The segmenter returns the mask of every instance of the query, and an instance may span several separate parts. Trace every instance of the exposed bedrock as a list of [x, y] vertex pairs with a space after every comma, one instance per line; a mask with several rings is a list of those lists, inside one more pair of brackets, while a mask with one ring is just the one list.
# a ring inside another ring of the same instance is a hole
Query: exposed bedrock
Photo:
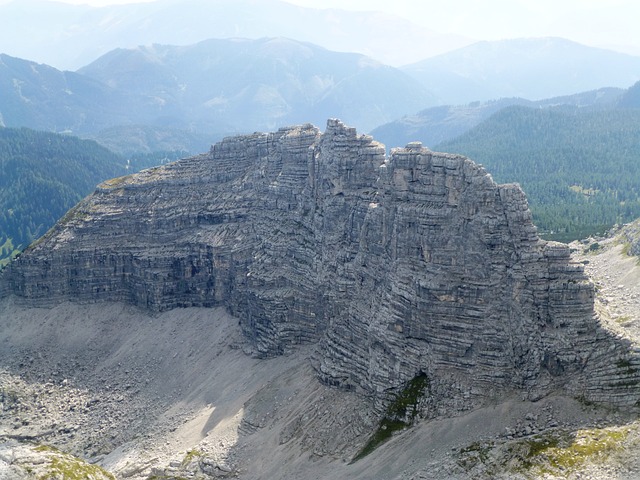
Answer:
[[565, 245], [539, 240], [524, 194], [518, 185], [497, 185], [481, 166], [462, 156], [432, 152], [415, 142], [386, 155], [384, 146], [336, 120], [329, 120], [325, 133], [310, 125], [224, 139], [206, 154], [106, 182], [65, 216], [57, 225], [4, 271], [0, 286], [4, 295], [12, 293], [30, 304], [48, 305], [65, 300], [85, 302], [123, 301], [158, 311], [187, 306], [224, 306], [238, 318], [255, 355], [266, 356], [287, 353], [301, 342], [319, 342], [314, 366], [322, 381], [383, 399], [419, 374], [427, 375], [431, 395], [420, 404], [425, 415], [470, 408], [489, 398], [519, 391], [533, 400], [559, 388], [590, 400], [630, 406], [639, 399], [638, 358], [631, 345], [602, 329], [593, 308], [594, 288]]

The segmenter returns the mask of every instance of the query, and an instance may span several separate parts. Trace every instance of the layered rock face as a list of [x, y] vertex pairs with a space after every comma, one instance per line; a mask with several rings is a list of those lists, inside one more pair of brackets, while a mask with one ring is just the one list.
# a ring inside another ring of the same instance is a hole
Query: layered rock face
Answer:
[[157, 311], [186, 306], [225, 306], [238, 317], [255, 354], [265, 356], [286, 353], [300, 342], [319, 342], [315, 368], [322, 381], [383, 398], [419, 374], [427, 375], [430, 393], [421, 405], [426, 415], [468, 408], [489, 397], [519, 390], [534, 399], [558, 387], [596, 401], [630, 405], [639, 399], [637, 360], [627, 345], [601, 329], [593, 310], [593, 287], [564, 245], [539, 240], [523, 193], [517, 185], [497, 185], [482, 167], [461, 156], [431, 152], [417, 143], [395, 150], [386, 158], [384, 146], [333, 119], [323, 133], [309, 124], [269, 133], [227, 138], [205, 154], [134, 175], [107, 181], [2, 273], [0, 290], [41, 306], [60, 301], [124, 301]]

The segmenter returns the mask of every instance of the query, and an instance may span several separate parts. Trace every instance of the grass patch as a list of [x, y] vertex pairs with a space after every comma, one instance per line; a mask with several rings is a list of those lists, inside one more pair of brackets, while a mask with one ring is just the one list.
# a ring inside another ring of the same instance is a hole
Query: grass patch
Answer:
[[391, 419], [385, 417], [381, 421], [376, 431], [358, 454], [354, 457], [353, 462], [357, 461], [365, 457], [371, 453], [380, 445], [390, 439], [395, 432], [402, 430], [408, 426], [405, 422]]
[[546, 434], [537, 436], [523, 440], [517, 442], [508, 449], [509, 456], [513, 458], [512, 463], [514, 466], [513, 470], [522, 473], [533, 469], [537, 470], [539, 464], [545, 464], [549, 452], [570, 444], [571, 436], [565, 432], [553, 432]]
[[111, 189], [116, 188], [122, 186], [128, 182], [134, 175], [126, 175], [124, 176], [118, 177], [106, 180], [101, 183], [99, 187], [106, 189]]
[[524, 473], [528, 471], [537, 475], [549, 474], [554, 475], [565, 475], [570, 472], [579, 470], [588, 463], [604, 463], [609, 455], [617, 450], [622, 449], [624, 440], [628, 437], [629, 427], [622, 428], [598, 429], [589, 429], [579, 430], [572, 434], [565, 432], [555, 432], [518, 442], [522, 452], [515, 470]]
[[78, 220], [83, 221], [81, 220], [86, 220], [89, 216], [87, 212], [85, 212], [80, 206], [83, 204], [79, 204], [67, 211], [60, 221], [60, 223], [65, 224], [71, 221]]
[[198, 450], [194, 449], [193, 450], [189, 450], [185, 455], [184, 459], [182, 461], [182, 466], [185, 467], [191, 463], [193, 461], [200, 458], [204, 455], [204, 453]]
[[459, 451], [457, 463], [468, 472], [472, 470], [491, 476], [517, 474], [526, 478], [544, 478], [548, 476], [566, 478], [591, 464], [601, 464], [607, 462], [612, 454], [623, 450], [631, 428], [627, 426], [598, 429], [584, 429], [573, 432], [556, 430], [496, 446], [493, 442], [475, 442]]
[[34, 450], [38, 452], [51, 452], [56, 453], [63, 454], [60, 450], [55, 447], [47, 445], [42, 444], [35, 447]]
[[617, 324], [622, 325], [632, 320], [632, 317], [628, 315], [623, 315], [625, 316], [620, 316], [615, 318], [614, 320]]
[[37, 452], [47, 453], [50, 460], [46, 473], [38, 477], [38, 480], [60, 479], [63, 480], [101, 480], [105, 479], [112, 480], [116, 480], [115, 476], [97, 465], [90, 464], [69, 454], [63, 452], [53, 446], [45, 445], [39, 445], [33, 448]]
[[78, 459], [70, 457], [54, 457], [51, 463], [50, 472], [41, 477], [42, 480], [50, 478], [61, 478], [65, 480], [85, 480], [106, 478], [112, 480], [117, 479], [110, 473], [96, 465], [89, 464]]
[[358, 461], [371, 453], [379, 446], [391, 438], [395, 432], [403, 430], [411, 425], [419, 413], [419, 404], [421, 399], [428, 393], [430, 385], [428, 378], [424, 373], [420, 373], [410, 381], [397, 395], [387, 408], [386, 412], [377, 429], [365, 445], [353, 459], [351, 463]]
[[628, 427], [618, 429], [606, 429], [580, 430], [576, 432], [571, 441], [561, 444], [552, 445], [540, 451], [537, 455], [546, 457], [549, 468], [543, 464], [538, 468], [541, 470], [551, 469], [550, 473], [561, 471], [574, 470], [588, 462], [603, 463], [608, 455], [616, 450], [620, 449], [629, 432]]

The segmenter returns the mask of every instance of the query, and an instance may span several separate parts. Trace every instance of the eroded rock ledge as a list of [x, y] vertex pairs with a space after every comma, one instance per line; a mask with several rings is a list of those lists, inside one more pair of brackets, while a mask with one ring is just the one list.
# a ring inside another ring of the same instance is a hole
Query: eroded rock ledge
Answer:
[[383, 145], [332, 119], [323, 134], [311, 124], [226, 139], [212, 147], [209, 153], [104, 183], [2, 273], [0, 293], [15, 294], [31, 304], [48, 305], [64, 300], [87, 302], [122, 301], [155, 310], [192, 306], [224, 306], [238, 317], [256, 355], [285, 354], [301, 342], [319, 342], [316, 371], [324, 382], [383, 398], [421, 373], [429, 379], [430, 396], [420, 405], [426, 415], [470, 408], [489, 398], [517, 390], [534, 399], [559, 388], [589, 400], [631, 406], [640, 398], [638, 359], [629, 344], [602, 329], [593, 311], [594, 289], [579, 264], [572, 263], [568, 247], [538, 239], [523, 191], [516, 185], [497, 185], [483, 168], [465, 157], [432, 152], [417, 142], [392, 151], [387, 159]]

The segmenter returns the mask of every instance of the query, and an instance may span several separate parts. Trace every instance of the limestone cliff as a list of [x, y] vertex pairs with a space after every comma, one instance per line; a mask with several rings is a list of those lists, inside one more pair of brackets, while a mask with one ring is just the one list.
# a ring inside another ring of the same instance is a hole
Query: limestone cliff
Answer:
[[539, 240], [522, 190], [516, 185], [497, 185], [483, 168], [465, 157], [433, 152], [416, 143], [394, 150], [386, 158], [384, 146], [333, 119], [323, 134], [311, 124], [226, 139], [212, 147], [209, 153], [104, 183], [2, 273], [0, 292], [16, 294], [30, 304], [49, 305], [64, 300], [86, 302], [123, 301], [157, 311], [188, 306], [224, 306], [239, 319], [255, 355], [266, 356], [288, 353], [301, 342], [319, 342], [314, 367], [325, 383], [366, 393], [382, 400], [420, 373], [427, 376], [430, 393], [420, 405], [425, 416], [470, 408], [488, 398], [520, 390], [533, 399], [559, 388], [593, 401], [630, 405], [639, 399], [637, 357], [625, 342], [602, 330], [593, 309], [594, 289], [579, 264], [572, 263], [568, 246]]

